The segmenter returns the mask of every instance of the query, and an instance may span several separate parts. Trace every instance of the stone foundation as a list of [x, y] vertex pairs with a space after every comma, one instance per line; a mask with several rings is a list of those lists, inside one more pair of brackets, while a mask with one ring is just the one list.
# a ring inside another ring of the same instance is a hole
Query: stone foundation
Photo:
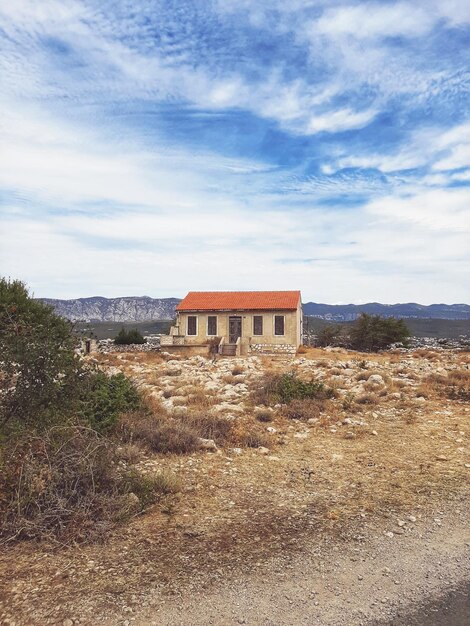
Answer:
[[292, 344], [268, 344], [250, 344], [250, 352], [256, 354], [276, 354], [295, 355], [297, 350], [296, 346]]

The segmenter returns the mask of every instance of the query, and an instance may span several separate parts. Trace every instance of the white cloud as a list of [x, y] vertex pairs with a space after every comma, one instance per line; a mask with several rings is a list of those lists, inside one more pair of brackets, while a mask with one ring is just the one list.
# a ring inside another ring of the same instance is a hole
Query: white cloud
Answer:
[[470, 234], [470, 190], [466, 188], [446, 189], [426, 191], [411, 195], [386, 197], [375, 200], [367, 205], [367, 211], [372, 214], [380, 216], [390, 221], [414, 225], [420, 228], [439, 232], [442, 236], [445, 232], [463, 234]]
[[[400, 147], [395, 153], [388, 154], [383, 152], [374, 154], [369, 152], [363, 155], [347, 154], [339, 157], [335, 165], [337, 170], [348, 167], [375, 168], [387, 173], [416, 168], [430, 164], [434, 170], [442, 171], [462, 168], [470, 166], [470, 122], [465, 122], [449, 129], [437, 128], [426, 128], [413, 132], [407, 141], [405, 146]], [[434, 185], [438, 179], [434, 178]]]
[[350, 109], [342, 109], [326, 114], [312, 117], [307, 127], [310, 132], [314, 133], [323, 131], [332, 132], [338, 132], [351, 129], [362, 128], [372, 121], [377, 114], [377, 111], [371, 110], [355, 112]]
[[368, 38], [399, 36], [415, 37], [425, 34], [433, 26], [434, 18], [430, 13], [410, 3], [401, 2], [384, 5], [370, 2], [352, 6], [342, 6], [335, 8], [327, 9], [316, 23], [315, 27], [318, 32], [329, 36], [348, 35], [359, 39]]

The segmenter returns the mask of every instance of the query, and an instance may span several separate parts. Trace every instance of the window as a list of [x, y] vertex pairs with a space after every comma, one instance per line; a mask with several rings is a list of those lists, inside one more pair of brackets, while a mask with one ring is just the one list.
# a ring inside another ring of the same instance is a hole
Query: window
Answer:
[[261, 315], [257, 315], [253, 316], [253, 335], [258, 336], [262, 335], [263, 333], [263, 316]]
[[216, 336], [217, 334], [217, 316], [213, 315], [209, 315], [207, 319], [207, 335], [210, 336]]
[[283, 315], [275, 315], [274, 318], [274, 334], [278, 336], [281, 336], [285, 334], [284, 331], [284, 321], [285, 319]]
[[197, 335], [197, 316], [188, 316], [187, 321], [187, 335]]

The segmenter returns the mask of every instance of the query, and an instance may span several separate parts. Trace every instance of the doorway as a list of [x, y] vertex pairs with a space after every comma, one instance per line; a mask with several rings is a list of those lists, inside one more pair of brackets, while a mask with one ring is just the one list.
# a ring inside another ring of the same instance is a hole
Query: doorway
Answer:
[[234, 345], [241, 336], [242, 332], [242, 316], [229, 316], [229, 343]]

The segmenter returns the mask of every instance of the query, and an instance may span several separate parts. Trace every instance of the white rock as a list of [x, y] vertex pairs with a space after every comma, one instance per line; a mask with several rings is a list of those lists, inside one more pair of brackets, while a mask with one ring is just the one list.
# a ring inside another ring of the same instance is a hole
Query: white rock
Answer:
[[217, 445], [213, 439], [208, 439], [200, 438], [199, 441], [201, 449], [203, 449], [209, 451], [217, 451], [218, 449]]

